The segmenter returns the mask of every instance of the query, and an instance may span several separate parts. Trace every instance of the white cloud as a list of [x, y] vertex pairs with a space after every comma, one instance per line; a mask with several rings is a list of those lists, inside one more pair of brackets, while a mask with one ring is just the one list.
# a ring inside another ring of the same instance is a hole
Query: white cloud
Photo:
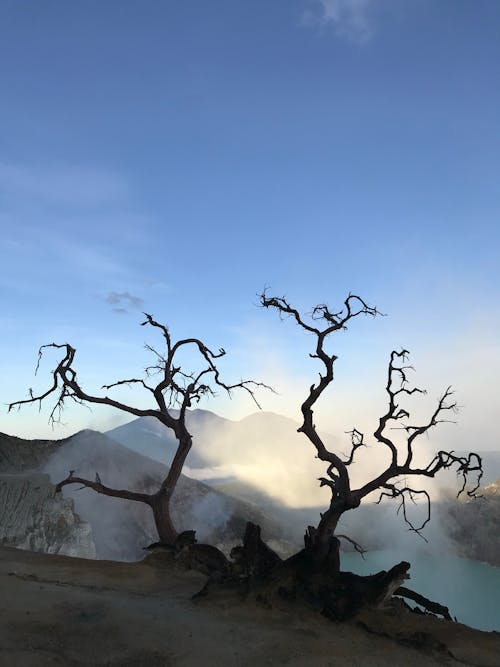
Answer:
[[305, 19], [307, 23], [312, 24], [317, 23], [331, 25], [334, 29], [337, 35], [359, 43], [363, 43], [370, 39], [374, 30], [372, 11], [374, 0], [314, 0], [314, 11], [308, 10], [305, 14]]

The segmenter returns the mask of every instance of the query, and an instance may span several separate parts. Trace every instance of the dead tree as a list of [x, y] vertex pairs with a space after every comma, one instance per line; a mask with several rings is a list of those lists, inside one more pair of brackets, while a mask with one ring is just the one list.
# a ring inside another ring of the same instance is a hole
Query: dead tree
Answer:
[[[192, 446], [193, 438], [186, 425], [187, 410], [204, 396], [214, 396], [217, 386], [231, 395], [233, 389], [243, 389], [248, 393], [256, 405], [260, 408], [253, 391], [260, 387], [271, 389], [262, 383], [244, 379], [237, 383], [227, 384], [221, 378], [215, 361], [225, 355], [224, 348], [215, 353], [197, 338], [189, 338], [173, 341], [168, 327], [158, 322], [149, 314], [145, 313], [146, 319], [142, 324], [158, 328], [164, 338], [165, 352], [161, 353], [149, 344], [145, 346], [155, 357], [155, 363], [146, 368], [145, 379], [136, 378], [120, 380], [108, 385], [103, 385], [102, 389], [108, 390], [123, 385], [138, 385], [151, 394], [156, 407], [143, 409], [129, 405], [108, 396], [96, 396], [87, 392], [80, 386], [74, 364], [76, 349], [69, 344], [48, 343], [39, 349], [35, 375], [38, 370], [45, 348], [61, 349], [65, 354], [52, 372], [52, 385], [45, 391], [36, 395], [29, 389], [29, 398], [11, 403], [7, 410], [38, 402], [40, 409], [44, 400], [53, 394], [57, 395], [57, 400], [50, 414], [49, 421], [53, 424], [58, 423], [67, 398], [79, 404], [93, 403], [110, 406], [138, 417], [153, 417], [173, 431], [178, 442], [178, 446], [168, 473], [155, 493], [144, 493], [123, 489], [112, 488], [103, 484], [97, 474], [94, 481], [78, 477], [73, 470], [56, 487], [57, 491], [70, 484], [78, 484], [92, 489], [98, 493], [144, 503], [151, 507], [160, 541], [165, 544], [174, 544], [178, 534], [171, 518], [170, 503], [187, 456]], [[176, 361], [186, 348], [194, 348], [201, 357], [201, 370], [186, 373]], [[156, 376], [160, 379], [156, 384], [149, 381]]]
[[[473, 452], [463, 457], [447, 451], [440, 451], [423, 467], [413, 465], [414, 452], [418, 439], [440, 423], [451, 421], [445, 417], [457, 411], [457, 405], [450, 387], [445, 390], [429, 419], [422, 424], [412, 424], [409, 410], [400, 403], [413, 394], [425, 394], [424, 390], [408, 386], [408, 371], [412, 368], [406, 364], [409, 352], [405, 350], [391, 352], [387, 375], [386, 390], [388, 401], [387, 410], [380, 419], [373, 435], [377, 446], [385, 448], [389, 455], [389, 462], [385, 470], [356, 489], [351, 487], [350, 466], [366, 444], [364, 434], [354, 428], [350, 433], [351, 445], [349, 456], [344, 457], [327, 449], [313, 422], [313, 408], [334, 379], [334, 365], [337, 357], [324, 349], [329, 336], [337, 331], [345, 330], [352, 320], [362, 315], [374, 317], [380, 314], [376, 308], [369, 306], [361, 297], [351, 294], [345, 299], [342, 310], [334, 312], [325, 304], [314, 306], [309, 321], [283, 297], [268, 296], [265, 290], [260, 296], [261, 307], [276, 309], [280, 317], [292, 317], [298, 326], [311, 335], [314, 341], [314, 350], [309, 356], [318, 361], [321, 367], [318, 381], [310, 386], [309, 392], [301, 407], [303, 421], [298, 431], [304, 434], [315, 448], [317, 457], [327, 464], [326, 475], [319, 479], [320, 485], [330, 487], [331, 501], [317, 526], [308, 528], [304, 538], [306, 549], [311, 555], [314, 569], [339, 570], [339, 539], [334, 535], [340, 519], [345, 512], [357, 508], [366, 497], [375, 492], [379, 494], [378, 503], [384, 498], [396, 499], [409, 528], [419, 534], [431, 518], [431, 507], [429, 493], [413, 484], [412, 480], [435, 477], [440, 471], [454, 467], [463, 480], [458, 495], [466, 492], [471, 498], [479, 487], [482, 471], [482, 458]], [[427, 514], [421, 525], [414, 525], [407, 512], [407, 502], [423, 497]], [[404, 434], [405, 444], [397, 443], [390, 432], [394, 428]], [[472, 488], [467, 488], [470, 473], [476, 474]]]

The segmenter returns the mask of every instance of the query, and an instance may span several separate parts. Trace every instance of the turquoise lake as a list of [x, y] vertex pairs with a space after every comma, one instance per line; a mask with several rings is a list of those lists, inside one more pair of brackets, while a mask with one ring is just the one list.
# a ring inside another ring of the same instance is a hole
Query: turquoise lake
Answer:
[[364, 561], [358, 553], [341, 553], [341, 569], [364, 575], [390, 569], [394, 565], [403, 560], [411, 563], [410, 573], [411, 577], [405, 585], [432, 600], [448, 606], [451, 615], [456, 617], [459, 622], [487, 631], [500, 631], [500, 569], [479, 562], [445, 554], [436, 555], [420, 553], [409, 556], [407, 551], [382, 550], [366, 553]]

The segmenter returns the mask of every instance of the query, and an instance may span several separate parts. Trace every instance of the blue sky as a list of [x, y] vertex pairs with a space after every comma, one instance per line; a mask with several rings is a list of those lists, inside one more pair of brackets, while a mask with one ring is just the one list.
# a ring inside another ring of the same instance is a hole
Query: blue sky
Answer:
[[[170, 325], [174, 335], [195, 335], [229, 352], [223, 368], [230, 379], [248, 375], [277, 385], [280, 397], [261, 396], [263, 407], [297, 417], [300, 398], [316, 372], [307, 356], [309, 340], [256, 305], [256, 294], [265, 284], [303, 309], [325, 300], [333, 306], [353, 290], [380, 307], [388, 318], [359, 322], [339, 340], [338, 384], [323, 415], [331, 430], [363, 422], [383, 404], [384, 367], [392, 347], [409, 346], [421, 380], [434, 397], [451, 382], [464, 409], [453, 437], [463, 446], [499, 448], [493, 422], [498, 412], [499, 331], [500, 93], [500, 6], [498, 2], [411, 0], [139, 1], [78, 2], [5, 0], [0, 6], [0, 158], [1, 291], [0, 402], [25, 397], [28, 386], [43, 387], [51, 367], [49, 359], [35, 385], [32, 372], [39, 344], [67, 340], [77, 347], [81, 380], [91, 387], [139, 373], [148, 360], [141, 346], [157, 338], [139, 325], [143, 309]], [[47, 408], [0, 416], [0, 430], [25, 436], [51, 436]], [[69, 410], [58, 437], [87, 425], [102, 429], [126, 418], [103, 411]], [[222, 399], [205, 406], [233, 418], [253, 411], [252, 404], [239, 397], [231, 405]], [[122, 398], [143, 401], [131, 391]]]

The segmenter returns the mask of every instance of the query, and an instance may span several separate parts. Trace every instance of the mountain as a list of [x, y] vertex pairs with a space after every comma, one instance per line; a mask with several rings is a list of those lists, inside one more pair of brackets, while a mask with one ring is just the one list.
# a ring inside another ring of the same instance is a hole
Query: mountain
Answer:
[[[156, 490], [167, 473], [168, 467], [132, 451], [103, 434], [88, 429], [59, 441], [26, 441], [10, 436], [0, 436], [0, 459], [8, 470], [1, 479], [2, 493], [12, 496], [18, 475], [32, 476], [35, 471], [43, 474], [47, 484], [45, 495], [54, 500], [54, 484], [65, 478], [70, 470], [83, 477], [94, 479], [97, 472], [105, 485], [149, 492]], [[79, 521], [88, 522], [98, 558], [117, 560], [137, 560], [144, 556], [142, 547], [157, 540], [152, 514], [149, 507], [141, 503], [100, 495], [89, 489], [67, 486], [63, 493], [55, 496], [57, 502], [70, 502]], [[264, 534], [279, 540], [285, 536], [279, 524], [251, 504], [235, 499], [200, 482], [182, 475], [172, 501], [172, 515], [179, 529], [195, 528], [199, 540], [228, 546], [241, 539], [247, 519], [262, 525]], [[23, 516], [34, 515], [35, 495], [33, 486], [29, 495], [31, 499], [22, 512]], [[7, 529], [4, 511], [4, 524], [0, 523], [0, 540], [4, 538]], [[48, 551], [51, 545], [39, 541], [36, 549]], [[19, 531], [26, 527], [17, 525]]]
[[[153, 417], [142, 417], [106, 432], [109, 437], [132, 450], [156, 460], [168, 466], [170, 465], [177, 448], [177, 441], [172, 431], [166, 427]], [[200, 410], [188, 411], [187, 422], [188, 428], [196, 440], [201, 434], [224, 428], [230, 421], [216, 415], [210, 411]], [[196, 468], [202, 468], [209, 464], [198, 447], [193, 447], [188, 456], [187, 465]], [[173, 415], [177, 417], [178, 411], [172, 410]]]
[[47, 440], [24, 440], [20, 438], [0, 433], [0, 471], [6, 473], [18, 473], [25, 470], [33, 470], [38, 468], [45, 463], [50, 457], [66, 440], [55, 441]]
[[[260, 493], [283, 503], [293, 506], [307, 505], [314, 506], [324, 505], [326, 498], [314, 485], [312, 489], [304, 483], [308, 480], [312, 482], [325, 471], [319, 464], [315, 469], [311, 449], [303, 435], [297, 433], [298, 423], [291, 419], [271, 412], [260, 411], [238, 421], [228, 420], [206, 410], [195, 409], [187, 412], [186, 424], [193, 436], [193, 447], [187, 457], [185, 471], [189, 476], [204, 481], [212, 486], [254, 501], [262, 500]], [[128, 448], [169, 466], [178, 446], [172, 431], [152, 417], [142, 417], [107, 432], [107, 435]], [[500, 476], [500, 451], [478, 451], [483, 460], [484, 473], [481, 484], [489, 484]], [[333, 436], [321, 433], [324, 441], [336, 451], [348, 449], [347, 441], [341, 442]], [[454, 471], [437, 479], [452, 487], [457, 486]]]
[[[143, 556], [142, 547], [157, 540], [150, 509], [142, 504], [95, 494], [92, 490], [67, 487], [54, 498], [54, 484], [67, 476], [69, 469], [93, 480], [97, 472], [104, 483], [133, 490], [153, 492], [164, 477], [176, 448], [176, 442], [167, 428], [150, 418], [140, 418], [104, 434], [87, 430], [59, 441], [27, 440], [0, 434], [0, 542], [58, 553], [95, 553], [99, 559], [136, 560]], [[241, 538], [247, 519], [262, 524], [265, 540], [276, 540], [273, 545], [284, 554], [301, 545], [305, 526], [316, 524], [329, 499], [324, 488], [320, 497], [316, 479], [324, 472], [324, 465], [314, 459], [305, 437], [296, 432], [297, 422], [272, 413], [260, 412], [239, 421], [229, 421], [203, 409], [188, 412], [188, 425], [194, 436], [194, 445], [173, 500], [173, 516], [179, 529], [196, 528], [199, 540], [228, 547]], [[368, 548], [381, 548], [406, 531], [393, 505], [373, 506], [367, 504], [344, 517], [340, 529]], [[456, 507], [476, 525], [479, 539], [487, 542], [483, 528], [490, 523], [487, 506], [481, 505], [481, 513], [474, 515], [480, 506]], [[463, 541], [463, 532], [452, 519], [440, 526], [433, 521], [427, 529], [434, 543], [443, 534], [451, 532], [453, 541]], [[484, 452], [486, 487], [500, 455], [496, 452]], [[498, 562], [496, 542], [493, 554], [481, 547], [473, 553], [491, 562]], [[58, 516], [66, 517], [57, 529]], [[12, 525], [12, 516], [23, 517]], [[449, 484], [457, 484], [453, 473]], [[326, 436], [335, 448], [339, 444]], [[68, 505], [57, 505], [64, 500]]]
[[[261, 412], [253, 414], [237, 422], [221, 417], [210, 411], [197, 409], [187, 411], [186, 424], [193, 437], [194, 445], [187, 458], [186, 465], [192, 469], [200, 469], [225, 463], [232, 458], [240, 460], [245, 454], [246, 442], [250, 439], [264, 440], [271, 433], [296, 433], [298, 425], [291, 419], [269, 412]], [[172, 431], [153, 417], [142, 417], [106, 432], [108, 436], [135, 451], [169, 465], [177, 448], [177, 441]], [[172, 415], [177, 416], [178, 411], [172, 410]]]
[[[324, 466], [316, 460], [310, 445], [302, 434], [297, 433], [298, 423], [286, 417], [268, 412], [258, 412], [238, 421], [226, 420], [208, 411], [192, 410], [187, 413], [186, 424], [193, 436], [193, 446], [187, 458], [184, 472], [189, 476], [216, 487], [231, 489], [253, 490], [253, 494], [258, 493], [254, 500], [262, 500], [262, 493], [282, 505], [295, 506], [323, 506], [328, 496], [315, 480], [324, 472]], [[111, 430], [106, 434], [127, 447], [169, 465], [178, 446], [171, 430], [159, 423], [155, 418], [143, 417]], [[338, 443], [334, 437], [322, 434], [328, 444], [336, 447]]]
[[467, 558], [488, 563], [495, 566], [500, 566], [500, 478], [493, 482], [489, 483], [478, 489], [478, 497], [473, 499], [465, 497], [456, 498], [451, 496], [437, 505], [442, 524], [446, 526], [447, 533], [456, 546], [458, 553]]
[[[256, 449], [268, 448], [268, 454], [272, 456], [272, 449], [279, 445], [278, 440], [302, 439], [297, 433], [298, 424], [293, 420], [283, 416], [268, 412], [259, 412], [246, 417], [239, 421], [228, 420], [206, 410], [195, 409], [187, 412], [186, 424], [193, 437], [193, 447], [187, 457], [186, 464], [192, 470], [214, 467], [235, 461], [240, 462], [254, 458]], [[153, 417], [142, 417], [106, 432], [108, 436], [135, 451], [169, 465], [177, 448], [177, 441], [172, 431]], [[172, 411], [175, 417], [177, 411]]]
[[96, 552], [90, 524], [79, 516], [75, 510], [73, 501], [55, 493], [55, 486], [51, 483], [49, 475], [38, 471], [63, 444], [59, 442], [45, 440], [29, 441], [0, 433], [0, 544], [29, 550], [89, 558], [95, 558]]

